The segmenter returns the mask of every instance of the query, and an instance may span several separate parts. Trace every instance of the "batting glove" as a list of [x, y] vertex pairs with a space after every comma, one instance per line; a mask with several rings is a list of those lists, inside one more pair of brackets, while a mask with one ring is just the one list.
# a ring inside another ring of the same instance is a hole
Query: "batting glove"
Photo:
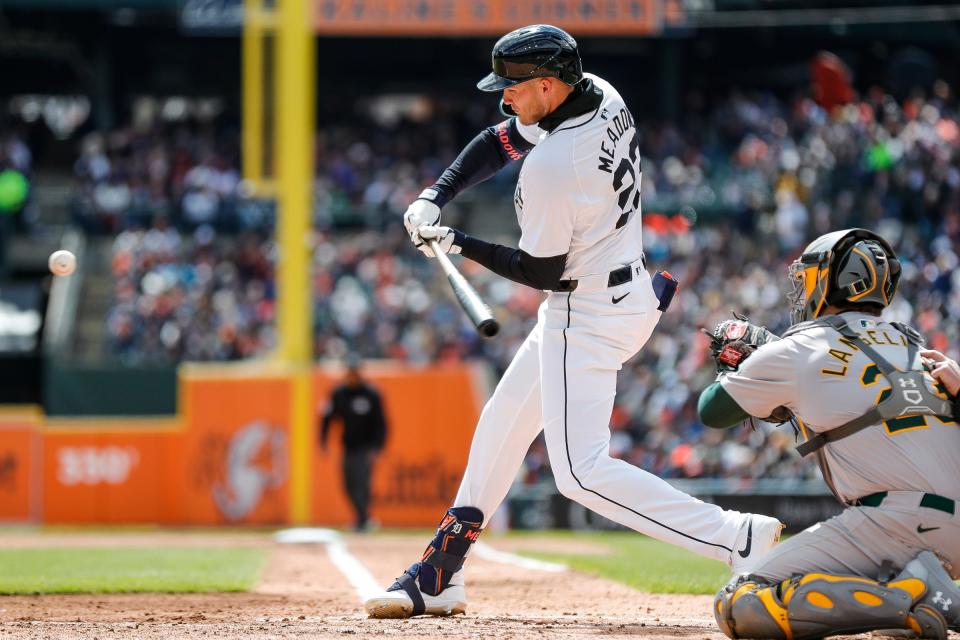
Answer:
[[425, 255], [429, 257], [435, 257], [434, 251], [429, 244], [429, 241], [434, 240], [438, 243], [441, 250], [447, 254], [459, 254], [461, 251], [461, 247], [457, 242], [457, 231], [449, 227], [428, 225], [422, 225], [417, 230], [417, 236], [414, 242], [415, 246]]
[[436, 225], [440, 223], [441, 213], [440, 207], [435, 204], [430, 200], [419, 198], [409, 205], [403, 217], [405, 229], [413, 242], [417, 244], [417, 229], [424, 225]]

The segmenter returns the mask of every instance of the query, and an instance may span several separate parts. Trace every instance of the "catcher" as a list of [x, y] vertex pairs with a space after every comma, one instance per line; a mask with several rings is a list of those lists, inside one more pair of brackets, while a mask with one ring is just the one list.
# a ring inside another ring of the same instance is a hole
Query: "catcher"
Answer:
[[801, 455], [816, 455], [826, 484], [847, 508], [839, 515], [810, 528], [775, 548], [750, 573], [735, 578], [716, 595], [714, 613], [719, 626], [729, 638], [780, 638], [796, 640], [881, 629], [901, 629], [923, 638], [947, 638], [948, 629], [960, 629], [960, 592], [952, 578], [960, 577], [960, 432], [955, 421], [958, 400], [936, 381], [953, 375], [942, 354], [922, 351], [922, 338], [913, 328], [878, 317], [896, 293], [901, 266], [888, 242], [866, 229], [847, 229], [818, 237], [790, 267], [792, 321], [796, 323], [780, 338], [740, 318], [722, 323], [714, 333], [713, 350], [721, 372], [717, 381], [702, 393], [698, 406], [704, 425], [727, 429], [752, 416], [779, 422], [794, 420], [806, 439], [798, 448]]

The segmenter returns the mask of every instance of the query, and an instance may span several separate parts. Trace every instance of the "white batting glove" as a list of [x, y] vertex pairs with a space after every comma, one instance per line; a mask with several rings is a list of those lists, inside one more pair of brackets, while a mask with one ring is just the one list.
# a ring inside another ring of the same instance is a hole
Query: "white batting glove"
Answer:
[[417, 228], [417, 237], [414, 241], [415, 246], [425, 255], [429, 257], [435, 257], [434, 251], [429, 244], [429, 241], [436, 240], [441, 250], [447, 254], [460, 254], [461, 248], [455, 241], [456, 234], [452, 228], [443, 226], [424, 225]]
[[403, 217], [404, 225], [408, 234], [416, 245], [416, 232], [418, 228], [424, 225], [436, 225], [440, 223], [441, 213], [440, 207], [428, 200], [424, 199], [418, 199], [409, 205]]

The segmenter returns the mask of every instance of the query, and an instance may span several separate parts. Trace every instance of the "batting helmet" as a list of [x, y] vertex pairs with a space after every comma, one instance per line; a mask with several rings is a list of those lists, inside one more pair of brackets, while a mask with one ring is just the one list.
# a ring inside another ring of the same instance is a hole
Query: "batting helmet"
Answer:
[[524, 27], [513, 31], [500, 38], [494, 46], [492, 54], [492, 71], [477, 84], [478, 89], [490, 92], [499, 91], [507, 87], [538, 77], [553, 77], [573, 86], [582, 81], [583, 75], [577, 44], [573, 37], [563, 30], [554, 26], [541, 24]]
[[792, 286], [788, 296], [791, 306], [791, 318], [793, 323], [817, 318], [828, 305], [842, 306], [873, 305], [886, 308], [895, 294], [901, 273], [901, 266], [891, 245], [880, 236], [866, 229], [853, 228], [829, 233], [819, 237], [806, 247], [803, 253], [789, 268], [789, 276]]

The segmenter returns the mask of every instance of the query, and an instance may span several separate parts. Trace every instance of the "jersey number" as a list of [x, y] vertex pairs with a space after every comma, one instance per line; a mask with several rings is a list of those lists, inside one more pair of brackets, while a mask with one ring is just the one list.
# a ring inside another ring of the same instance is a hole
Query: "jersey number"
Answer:
[[[629, 145], [629, 158], [622, 158], [617, 168], [613, 174], [613, 188], [618, 194], [618, 205], [622, 212], [617, 221], [615, 228], [619, 229], [626, 224], [631, 214], [639, 208], [640, 201], [639, 184], [640, 164], [638, 160], [638, 151], [639, 141], [636, 130]], [[630, 182], [625, 185], [624, 181], [629, 173]]]
[[[899, 418], [893, 418], [883, 422], [888, 435], [895, 435], [900, 432], [921, 428], [929, 428], [926, 415], [912, 415]], [[878, 382], [881, 374], [876, 364], [872, 363], [866, 366], [861, 376], [861, 382], [866, 388]], [[881, 390], [876, 402], [879, 404], [888, 398], [892, 391], [889, 386]], [[939, 382], [936, 387], [937, 394], [946, 397], [946, 390]], [[946, 420], [939, 417], [934, 418], [943, 425], [956, 424], [955, 420]]]

